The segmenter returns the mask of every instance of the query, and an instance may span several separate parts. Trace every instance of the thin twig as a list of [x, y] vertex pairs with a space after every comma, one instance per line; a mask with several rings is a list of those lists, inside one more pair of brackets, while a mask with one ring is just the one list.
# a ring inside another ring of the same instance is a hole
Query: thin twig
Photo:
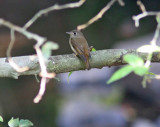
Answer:
[[139, 27], [139, 20], [145, 17], [149, 16], [153, 16], [160, 15], [160, 12], [153, 12], [149, 11], [151, 12], [144, 12], [136, 16], [133, 16], [132, 18], [135, 22], [135, 26], [138, 27]]
[[[143, 12], [142, 13], [136, 16], [134, 16], [132, 17], [135, 22], [135, 26], [138, 27], [139, 25], [139, 20], [147, 16], [159, 16], [160, 14], [160, 12], [147, 12], [143, 3], [139, 0], [137, 1], [137, 5], [141, 8], [139, 9]], [[150, 46], [153, 47], [157, 46], [157, 41], [159, 36], [160, 28], [160, 22], [156, 21], [158, 22], [156, 30], [152, 40], [150, 42]], [[147, 58], [147, 59], [145, 63], [145, 67], [149, 69], [151, 62], [152, 57], [153, 55], [153, 51], [151, 52], [149, 52]], [[145, 75], [144, 75], [142, 84], [143, 84], [144, 87], [146, 87], [146, 83], [148, 79], [149, 78], [147, 74]]]
[[37, 55], [39, 59], [38, 58], [41, 69], [41, 71], [40, 76], [43, 77], [50, 78], [54, 78], [55, 77], [55, 73], [48, 73], [46, 67], [45, 61], [43, 57], [43, 55], [39, 47], [40, 46], [35, 45], [35, 47], [34, 47], [36, 51]]
[[7, 54], [6, 52], [7, 57], [11, 57], [11, 51], [13, 47], [15, 40], [15, 33], [13, 29], [11, 29], [10, 32], [11, 39], [9, 45], [7, 49]]
[[[12, 30], [19, 32], [24, 35], [30, 39], [32, 39], [36, 40], [35, 50], [36, 50], [39, 62], [41, 69], [41, 73], [40, 73], [42, 77], [40, 86], [40, 90], [39, 91], [46, 91], [44, 90], [46, 89], [42, 90], [45, 86], [46, 84], [45, 79], [47, 78], [51, 78], [55, 77], [55, 73], [48, 73], [46, 67], [45, 62], [43, 58], [42, 51], [41, 53], [40, 47], [46, 40], [47, 39], [36, 34], [29, 32], [25, 29], [15, 25], [9, 22], [2, 19], [0, 19], [0, 25], [3, 25], [11, 29]], [[10, 56], [8, 60], [10, 64], [10, 65], [14, 67], [17, 71], [21, 72], [25, 70], [22, 69], [28, 69], [27, 67], [21, 68], [21, 70], [19, 70], [20, 68], [13, 62], [11, 57]], [[10, 53], [15, 39], [14, 32], [11, 31], [11, 41], [8, 52], [7, 53], [9, 57], [10, 55]], [[44, 94], [43, 92], [39, 92], [38, 95], [37, 96], [42, 98], [43, 94]], [[40, 100], [40, 98], [35, 98], [36, 102], [39, 102]], [[40, 93], [42, 94], [39, 95], [39, 93]]]
[[135, 26], [138, 27], [139, 27], [139, 20], [147, 16], [156, 16], [160, 14], [159, 10], [158, 12], [154, 12], [150, 11], [151, 12], [146, 11], [146, 9], [143, 3], [139, 0], [137, 2], [137, 4], [142, 12], [141, 14], [134, 16], [132, 18], [135, 22]]
[[22, 28], [11, 23], [5, 20], [0, 18], [0, 25], [2, 25], [10, 29], [14, 29], [13, 30], [18, 32], [22, 34], [28, 38], [29, 39], [33, 39], [37, 41], [38, 43], [38, 45], [42, 45], [46, 40], [46, 38], [40, 36], [34, 33], [28, 31], [23, 28]]
[[93, 24], [93, 23], [101, 18], [102, 18], [102, 17], [107, 10], [109, 10], [112, 5], [117, 1], [123, 6], [125, 4], [121, 1], [123, 0], [119, 1], [121, 0], [111, 0], [99, 13], [88, 21], [87, 23], [80, 25], [77, 26], [77, 30], [81, 30], [86, 28], [90, 25]]
[[7, 49], [7, 54], [6, 52], [8, 62], [9, 62], [12, 67], [18, 72], [23, 72], [28, 70], [29, 68], [27, 66], [23, 67], [19, 67], [13, 60], [11, 56], [11, 51], [13, 47], [15, 40], [15, 31], [12, 29], [10, 30], [11, 40]]
[[37, 95], [34, 99], [33, 102], [35, 103], [39, 103], [39, 102], [42, 98], [42, 97], [44, 94], [46, 88], [46, 84], [47, 78], [43, 77], [42, 76], [40, 87], [40, 89]]
[[124, 0], [118, 0], [118, 3], [122, 6], [124, 6], [126, 4], [122, 1]]
[[83, 5], [83, 3], [87, 0], [81, 0], [78, 2], [72, 3], [61, 5], [56, 4], [48, 8], [41, 10], [36, 14], [32, 17], [34, 18], [32, 18], [25, 24], [23, 28], [26, 29], [32, 25], [37, 19], [43, 15], [47, 14], [52, 11], [55, 10], [60, 10], [68, 8], [72, 8], [81, 7], [79, 6]]
[[139, 27], [139, 20], [147, 16], [155, 16], [160, 14], [160, 12], [155, 12], [149, 11], [151, 12], [146, 11], [146, 9], [143, 3], [139, 0], [137, 2], [137, 4], [142, 12], [142, 13], [136, 16], [133, 16], [132, 18], [135, 22], [135, 26], [138, 27]]
[[[138, 28], [139, 24], [139, 20], [147, 16], [158, 16], [160, 13], [160, 12], [147, 12], [143, 3], [139, 0], [137, 2], [137, 4], [140, 8], [142, 12], [142, 13], [136, 16], [133, 16], [133, 18], [135, 21], [135, 26], [137, 26]], [[156, 46], [156, 43], [159, 36], [160, 24], [159, 22], [157, 25], [157, 26], [154, 36], [150, 43], [152, 47], [153, 46]], [[150, 65], [151, 63], [152, 53], [151, 51], [148, 55], [147, 60], [145, 64], [146, 65], [144, 66], [148, 68]]]
[[[154, 36], [150, 43], [152, 47], [153, 46], [154, 46], [158, 45], [156, 43], [158, 39], [159, 35], [160, 27], [160, 23], [158, 23], [157, 26]], [[145, 67], [149, 67], [151, 63], [151, 60], [153, 52], [150, 52], [148, 55], [147, 60], [145, 64]]]
[[146, 12], [146, 9], [143, 3], [139, 0], [137, 1], [137, 5], [139, 5], [140, 9], [143, 13]]
[[151, 42], [150, 41], [151, 45], [156, 46], [157, 45], [157, 41], [159, 37], [160, 29], [160, 23], [158, 23], [157, 26], [154, 36]]

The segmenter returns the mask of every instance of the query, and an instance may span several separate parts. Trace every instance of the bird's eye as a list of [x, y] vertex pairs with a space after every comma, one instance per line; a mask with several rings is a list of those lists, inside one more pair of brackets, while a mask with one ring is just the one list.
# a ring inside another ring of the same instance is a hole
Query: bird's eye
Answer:
[[78, 33], [75, 32], [72, 34], [76, 35]]

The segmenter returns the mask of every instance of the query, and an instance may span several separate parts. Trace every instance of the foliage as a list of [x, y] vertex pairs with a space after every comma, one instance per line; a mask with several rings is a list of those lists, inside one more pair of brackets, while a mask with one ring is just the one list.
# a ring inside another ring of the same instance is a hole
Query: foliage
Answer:
[[124, 56], [123, 59], [126, 63], [127, 63], [129, 64], [121, 68], [113, 74], [109, 80], [108, 79], [107, 84], [109, 84], [113, 82], [123, 78], [132, 72], [134, 72], [136, 75], [143, 76], [146, 74], [150, 74], [148, 71], [149, 67], [145, 67], [145, 66], [144, 62], [142, 58], [136, 55], [130, 54], [128, 54]]
[[91, 51], [94, 52], [97, 50], [94, 48], [92, 48]]
[[3, 122], [3, 118], [4, 117], [0, 116], [0, 122]]
[[58, 44], [57, 44], [49, 41], [45, 43], [42, 47], [42, 51], [44, 58], [48, 59], [51, 55], [52, 54], [52, 50], [55, 50], [59, 48]]
[[73, 71], [69, 72], [67, 80], [68, 84], [69, 82], [69, 77], [71, 76], [72, 72]]
[[[33, 123], [31, 121], [22, 119], [20, 121], [19, 118], [15, 118], [14, 120], [13, 116], [9, 122], [8, 121], [8, 126], [11, 127], [28, 127], [33, 126]], [[0, 118], [0, 122], [3, 122], [3, 119], [1, 115]]]

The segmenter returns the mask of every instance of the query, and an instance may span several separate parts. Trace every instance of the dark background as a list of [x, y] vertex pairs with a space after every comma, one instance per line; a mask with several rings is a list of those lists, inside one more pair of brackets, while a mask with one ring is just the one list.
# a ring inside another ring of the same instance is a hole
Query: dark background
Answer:
[[[17, 80], [6, 78], [0, 78], [0, 111], [5, 121], [3, 126], [7, 126], [7, 121], [13, 117], [17, 117], [31, 120], [35, 126], [43, 127], [56, 126], [60, 126], [58, 119], [59, 113], [61, 109], [60, 107], [67, 101], [61, 90], [61, 82], [57, 82], [56, 80], [51, 80], [47, 87], [46, 92], [42, 100], [39, 104], [34, 104], [33, 99], [36, 95], [39, 89], [39, 85], [33, 76], [22, 76]], [[89, 45], [94, 46], [97, 50], [113, 48], [114, 45], [118, 42], [128, 40], [148, 34], [154, 32], [156, 26], [156, 22], [154, 17], [148, 17], [141, 20], [139, 28], [135, 28], [132, 16], [141, 13], [141, 12], [136, 4], [136, 0], [124, 0], [126, 6], [122, 7], [116, 2], [105, 14], [101, 19], [88, 27], [83, 32], [88, 41]], [[81, 7], [72, 9], [67, 9], [58, 11], [54, 11], [38, 19], [28, 30], [38, 34], [58, 43], [60, 47], [57, 51], [53, 51], [53, 55], [62, 54], [68, 54], [72, 52], [69, 46], [68, 41], [69, 37], [65, 32], [75, 29], [77, 25], [85, 23], [99, 12], [110, 0], [87, 0]], [[62, 4], [68, 3], [74, 1], [68, 0], [69, 1], [63, 0], [0, 0], [0, 17], [17, 25], [22, 26], [30, 19], [40, 10], [49, 7], [55, 3]], [[22, 34], [16, 33], [16, 41], [12, 52], [12, 56], [19, 56], [35, 54], [33, 47], [35, 41], [26, 39]], [[128, 103], [126, 104], [133, 105], [138, 103], [136, 102], [142, 102], [141, 106], [133, 106], [136, 110], [141, 111], [147, 106], [143, 106], [143, 104], [151, 104], [150, 101], [148, 103], [148, 96], [146, 100], [141, 97], [147, 93], [139, 95], [135, 94], [137, 92], [130, 92], [129, 88], [126, 88], [123, 94], [124, 97], [119, 104], [119, 105]], [[6, 57], [6, 50], [10, 40], [10, 36], [9, 29], [0, 26], [0, 57]], [[144, 5], [148, 11], [160, 11], [160, 0], [143, 0]], [[154, 105], [156, 99], [152, 105], [158, 108], [154, 108], [146, 115], [139, 113], [136, 117], [142, 116], [149, 119], [154, 120], [159, 116], [159, 109], [159, 105]], [[138, 82], [139, 88], [143, 91], [140, 82]], [[124, 80], [132, 81], [133, 79], [128, 78]], [[149, 100], [153, 101], [153, 98], [149, 99]], [[137, 79], [139, 77], [133, 76]], [[126, 121], [129, 123], [131, 121]]]

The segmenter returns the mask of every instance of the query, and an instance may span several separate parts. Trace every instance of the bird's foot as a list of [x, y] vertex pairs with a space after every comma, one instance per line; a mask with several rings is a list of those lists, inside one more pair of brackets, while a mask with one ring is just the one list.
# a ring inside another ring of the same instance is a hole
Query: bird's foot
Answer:
[[93, 46], [91, 46], [90, 45], [89, 50], [92, 51]]

